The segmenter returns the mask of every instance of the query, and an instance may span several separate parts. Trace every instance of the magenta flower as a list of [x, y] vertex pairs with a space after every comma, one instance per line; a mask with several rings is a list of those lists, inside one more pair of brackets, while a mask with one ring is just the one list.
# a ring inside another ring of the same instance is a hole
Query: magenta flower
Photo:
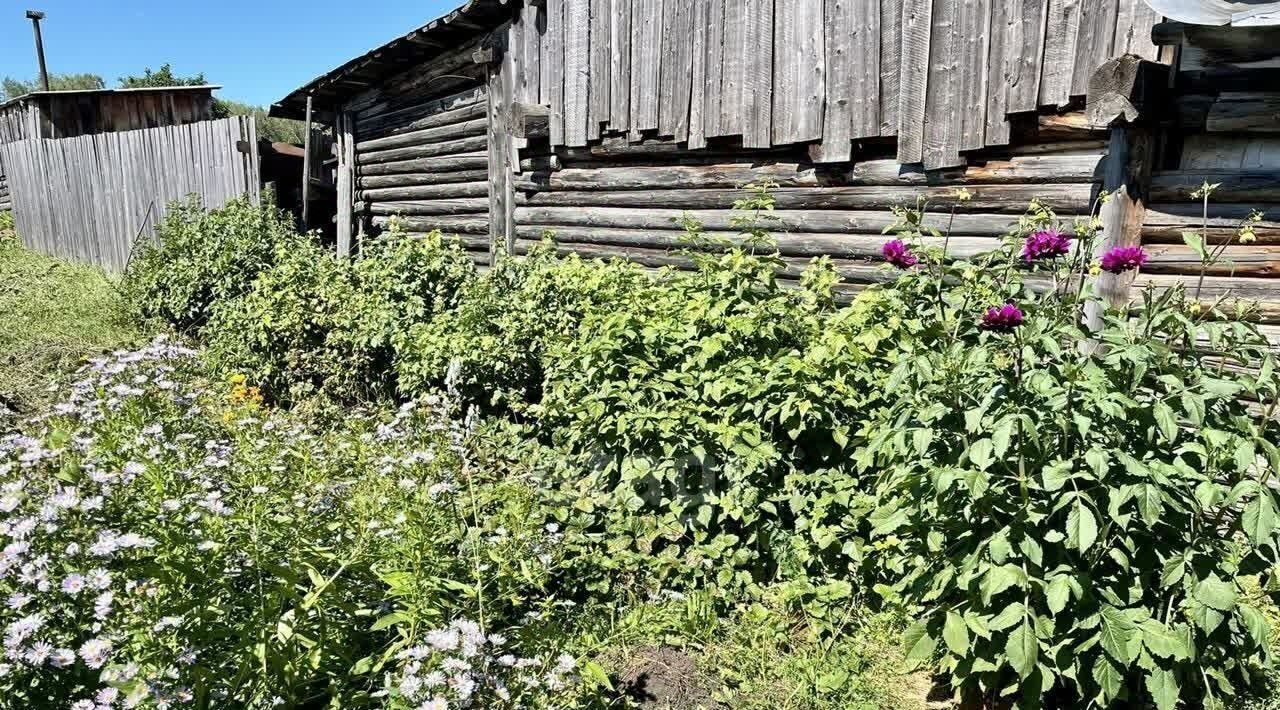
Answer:
[[1039, 230], [1025, 239], [1022, 251], [1022, 256], [1025, 262], [1029, 263], [1044, 259], [1053, 259], [1069, 253], [1071, 242], [1069, 237], [1056, 229]]
[[1001, 307], [991, 307], [982, 318], [981, 329], [997, 332], [1011, 332], [1024, 322], [1024, 314], [1018, 307], [1012, 304], [1006, 304]]
[[913, 254], [908, 246], [901, 239], [895, 239], [885, 243], [881, 251], [883, 256], [887, 262], [899, 268], [904, 269], [910, 268], [914, 266], [918, 263], [918, 258]]
[[1115, 274], [1119, 274], [1140, 268], [1147, 262], [1148, 256], [1140, 246], [1124, 246], [1111, 249], [1102, 256], [1101, 263], [1102, 269]]

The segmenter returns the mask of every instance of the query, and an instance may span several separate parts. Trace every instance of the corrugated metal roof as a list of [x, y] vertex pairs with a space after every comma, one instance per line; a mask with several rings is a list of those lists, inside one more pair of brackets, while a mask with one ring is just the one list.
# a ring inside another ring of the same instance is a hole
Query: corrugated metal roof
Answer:
[[40, 97], [56, 97], [80, 95], [91, 95], [153, 93], [209, 92], [223, 88], [221, 85], [199, 85], [191, 86], [149, 87], [106, 89], [82, 89], [39, 91], [28, 93], [6, 101], [0, 104], [0, 110], [16, 104]]
[[464, 5], [409, 33], [345, 63], [294, 91], [271, 107], [270, 116], [300, 119], [305, 117], [306, 96], [311, 95], [316, 106], [325, 110], [332, 110], [345, 100], [375, 84], [380, 80], [430, 59], [432, 55], [451, 48], [480, 32], [490, 30], [510, 18], [515, 0], [468, 0]]

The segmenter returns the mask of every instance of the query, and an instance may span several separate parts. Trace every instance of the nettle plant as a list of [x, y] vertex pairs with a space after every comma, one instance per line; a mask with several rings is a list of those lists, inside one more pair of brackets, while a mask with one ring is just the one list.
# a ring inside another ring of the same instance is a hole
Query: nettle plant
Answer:
[[[953, 262], [943, 250], [923, 248], [920, 210], [902, 211], [901, 238], [886, 245], [885, 257], [905, 272], [893, 286], [922, 325], [890, 372], [887, 391], [898, 398], [869, 421], [857, 459], [880, 499], [869, 523], [891, 586], [881, 590], [920, 610], [919, 622], [908, 631], [909, 656], [951, 674], [958, 694], [974, 700], [1034, 707], [1218, 706], [1271, 661], [1264, 613], [1246, 600], [1249, 591], [1277, 589], [1277, 510], [1272, 478], [1280, 463], [1276, 361], [1259, 331], [1217, 302], [1205, 304], [1180, 289], [1142, 291], [1131, 305], [1110, 309], [1094, 292], [1087, 276], [1106, 270], [1124, 276], [1148, 259], [1141, 247], [1116, 247], [1091, 264], [1100, 224], [1093, 216], [1068, 226], [1045, 206], [1034, 204], [996, 251]], [[1083, 325], [1086, 310], [1101, 314], [1093, 330]]]

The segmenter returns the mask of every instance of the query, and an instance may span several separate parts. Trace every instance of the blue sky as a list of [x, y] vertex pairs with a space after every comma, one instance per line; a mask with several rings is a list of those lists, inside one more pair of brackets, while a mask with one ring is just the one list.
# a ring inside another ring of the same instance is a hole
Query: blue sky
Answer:
[[40, 9], [49, 15], [42, 24], [46, 55], [50, 73], [99, 73], [111, 88], [118, 77], [169, 62], [180, 76], [204, 72], [211, 83], [223, 85], [220, 97], [262, 105], [269, 104], [327, 70], [430, 21], [460, 5], [462, 0], [219, 0], [0, 0], [0, 75], [31, 79], [37, 74], [31, 23], [25, 19], [25, 9]]

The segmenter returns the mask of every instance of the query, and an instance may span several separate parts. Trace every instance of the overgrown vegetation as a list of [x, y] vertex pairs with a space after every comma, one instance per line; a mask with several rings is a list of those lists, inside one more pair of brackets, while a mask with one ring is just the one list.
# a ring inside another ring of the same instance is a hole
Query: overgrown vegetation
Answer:
[[[353, 262], [335, 258], [266, 209], [239, 203], [206, 214], [193, 203], [171, 212], [159, 243], [140, 252], [125, 287], [135, 311], [205, 344], [204, 359], [167, 342], [94, 364], [54, 417], [7, 441], [0, 457], [15, 576], [0, 576], [0, 591], [24, 600], [0, 615], [22, 649], [11, 691], [30, 705], [102, 692], [220, 705], [451, 707], [603, 707], [658, 700], [680, 707], [919, 707], [934, 682], [910, 668], [932, 669], [956, 700], [988, 707], [1234, 707], [1267, 686], [1280, 532], [1270, 475], [1280, 464], [1274, 418], [1279, 382], [1265, 338], [1238, 313], [1171, 289], [1118, 309], [1095, 298], [1088, 277], [1102, 268], [1123, 276], [1147, 258], [1140, 249], [1114, 250], [1093, 264], [1094, 220], [1069, 222], [1034, 203], [992, 253], [951, 260], [945, 235], [924, 230], [924, 205], [902, 209], [883, 256], [899, 278], [838, 304], [831, 266], [816, 259], [799, 284], [782, 285], [768, 230], [772, 199], [763, 187], [737, 205], [739, 239], [713, 244], [689, 221], [689, 268], [659, 270], [555, 256], [550, 245], [478, 273], [463, 250], [440, 236], [373, 244]], [[110, 624], [85, 628], [106, 594]], [[107, 540], [114, 556], [99, 559], [92, 547]], [[905, 657], [886, 641], [904, 631]], [[39, 514], [55, 529], [34, 531]]]
[[0, 419], [0, 428], [13, 423], [20, 416], [37, 414], [49, 404], [52, 396], [48, 390], [51, 380], [69, 374], [88, 357], [135, 341], [138, 336], [128, 317], [111, 278], [95, 268], [70, 264], [24, 249], [16, 237], [12, 213], [0, 212]]

